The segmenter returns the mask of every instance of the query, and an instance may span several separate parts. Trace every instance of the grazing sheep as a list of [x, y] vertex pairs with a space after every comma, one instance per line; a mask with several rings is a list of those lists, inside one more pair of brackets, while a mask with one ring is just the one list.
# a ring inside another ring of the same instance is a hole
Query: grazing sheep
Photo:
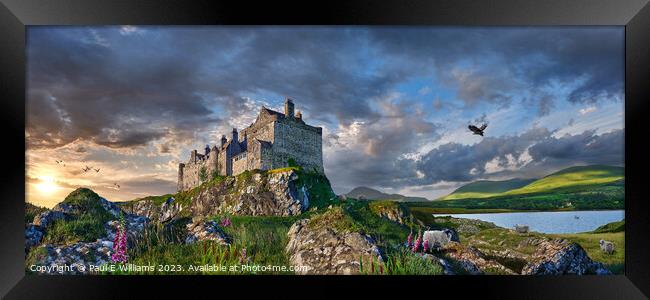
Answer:
[[451, 241], [459, 242], [458, 234], [452, 229], [444, 229], [442, 230], [434, 230], [424, 231], [423, 236], [423, 242], [428, 240], [428, 245], [433, 249], [438, 249], [442, 247]]
[[602, 251], [608, 254], [612, 254], [614, 251], [614, 246], [613, 242], [609, 241], [601, 240], [599, 242], [600, 247]]
[[519, 233], [527, 233], [529, 230], [529, 226], [527, 225], [521, 225], [517, 224], [516, 226], [515, 224], [515, 231]]

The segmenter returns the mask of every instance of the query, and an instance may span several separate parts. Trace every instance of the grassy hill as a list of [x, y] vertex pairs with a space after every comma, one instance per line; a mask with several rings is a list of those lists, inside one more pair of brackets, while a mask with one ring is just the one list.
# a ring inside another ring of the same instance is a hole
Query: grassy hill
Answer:
[[535, 181], [523, 187], [505, 192], [506, 195], [524, 194], [554, 191], [576, 191], [588, 189], [593, 186], [611, 183], [624, 179], [624, 168], [622, 167], [599, 165], [592, 165], [590, 166], [579, 166], [567, 168]]
[[564, 169], [537, 180], [515, 179], [503, 181], [477, 181], [466, 185], [439, 200], [473, 199], [499, 197], [503, 196], [546, 193], [555, 192], [577, 192], [588, 191], [594, 188], [622, 181], [624, 180], [624, 167], [597, 165], [592, 165], [590, 166], [577, 166]]
[[492, 181], [484, 180], [472, 182], [457, 189], [450, 194], [439, 199], [440, 200], [467, 199], [468, 198], [483, 198], [495, 196], [508, 191], [526, 186], [536, 179], [523, 179], [515, 178], [510, 180], [500, 181]]
[[374, 189], [367, 187], [357, 187], [345, 195], [350, 198], [370, 200], [390, 200], [404, 202], [418, 202], [429, 201], [428, 199], [421, 197], [414, 197], [406, 196], [399, 194], [390, 194], [384, 193]]

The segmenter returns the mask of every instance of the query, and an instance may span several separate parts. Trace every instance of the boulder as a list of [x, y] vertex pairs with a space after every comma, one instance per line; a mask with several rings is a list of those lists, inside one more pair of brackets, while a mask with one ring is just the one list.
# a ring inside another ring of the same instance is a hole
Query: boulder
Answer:
[[33, 249], [31, 256], [28, 260], [27, 264], [28, 270], [33, 265], [38, 267], [35, 272], [41, 274], [75, 275], [91, 273], [90, 266], [99, 266], [111, 262], [112, 242], [101, 240], [94, 242], [82, 242], [69, 245], [44, 245]]
[[360, 274], [361, 261], [365, 267], [382, 260], [380, 251], [371, 237], [357, 232], [338, 230], [328, 222], [312, 222], [308, 219], [304, 219], [293, 224], [288, 233], [289, 240], [286, 250], [290, 262], [296, 269], [296, 274]]
[[26, 254], [32, 247], [36, 246], [41, 243], [41, 241], [43, 237], [43, 232], [40, 226], [37, 226], [33, 224], [26, 224], [25, 227], [25, 248]]
[[193, 199], [190, 208], [193, 216], [208, 216], [221, 214], [267, 216], [291, 216], [300, 214], [309, 208], [310, 195], [304, 186], [297, 186], [298, 174], [292, 170], [287, 171], [258, 173], [253, 176], [241, 176], [229, 177], [218, 183], [202, 188]]
[[229, 245], [230, 241], [229, 237], [225, 234], [216, 221], [211, 220], [209, 221], [200, 221], [188, 223], [186, 226], [188, 232], [186, 236], [185, 243], [189, 244], [202, 241], [215, 241], [220, 244], [225, 245]]
[[485, 274], [486, 270], [493, 272], [498, 271], [496, 272], [512, 275], [518, 274], [494, 260], [487, 258], [483, 253], [474, 247], [468, 247], [454, 241], [448, 243], [441, 249], [443, 253], [457, 261], [459, 265], [464, 271], [466, 273], [472, 275], [478, 275]]
[[456, 242], [460, 242], [458, 234], [452, 229], [444, 229], [440, 230], [428, 230], [423, 233], [423, 242], [428, 240], [428, 245], [433, 249], [439, 249], [447, 244], [452, 241]]
[[132, 214], [140, 216], [145, 217], [155, 222], [163, 223], [171, 221], [176, 218], [185, 207], [180, 203], [176, 202], [174, 198], [171, 197], [161, 204], [157, 204], [150, 200], [143, 200], [132, 202], [129, 209]]
[[34, 218], [34, 220], [33, 224], [42, 228], [46, 228], [52, 224], [57, 220], [65, 219], [69, 219], [70, 215], [67, 213], [57, 210], [50, 210], [41, 213]]
[[612, 274], [601, 263], [595, 262], [591, 259], [580, 245], [563, 239], [555, 239], [548, 241], [544, 241], [540, 243], [535, 253], [531, 256], [530, 261], [522, 270], [522, 274], [527, 275], [555, 275], [574, 274], [578, 275], [589, 274]]

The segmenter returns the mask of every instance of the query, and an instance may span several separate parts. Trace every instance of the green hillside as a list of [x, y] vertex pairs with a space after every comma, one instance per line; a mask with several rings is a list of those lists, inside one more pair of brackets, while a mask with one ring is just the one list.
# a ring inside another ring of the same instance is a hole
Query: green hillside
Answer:
[[483, 198], [495, 196], [501, 193], [526, 186], [536, 179], [522, 179], [517, 178], [503, 181], [493, 181], [483, 180], [470, 183], [459, 188], [450, 194], [439, 199], [441, 200], [447, 200], [473, 198]]
[[594, 165], [590, 166], [579, 166], [567, 168], [535, 181], [523, 187], [505, 192], [504, 195], [510, 195], [536, 193], [554, 191], [576, 191], [588, 189], [592, 186], [610, 183], [624, 179], [624, 168], [622, 167], [599, 165]]
[[624, 180], [624, 168], [622, 167], [599, 165], [593, 165], [589, 166], [577, 166], [564, 169], [537, 180], [514, 179], [505, 181], [477, 181], [463, 186], [447, 196], [440, 198], [440, 200], [449, 200], [468, 199], [489, 198], [505, 196], [554, 192], [575, 192], [588, 191], [595, 187], [613, 183]]

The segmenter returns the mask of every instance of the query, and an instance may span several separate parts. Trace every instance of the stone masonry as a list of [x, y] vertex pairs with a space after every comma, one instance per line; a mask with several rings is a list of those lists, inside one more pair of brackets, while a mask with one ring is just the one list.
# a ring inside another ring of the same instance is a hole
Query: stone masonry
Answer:
[[188, 162], [179, 164], [178, 177], [178, 190], [188, 190], [217, 175], [228, 176], [236, 175], [248, 170], [260, 169], [265, 170], [287, 167], [291, 159], [306, 170], [323, 173], [322, 144], [322, 128], [308, 125], [303, 121], [301, 112], [294, 113], [294, 105], [293, 100], [286, 98], [283, 113], [275, 111], [262, 107], [257, 118], [251, 125], [239, 132], [234, 127], [229, 140], [223, 134], [219, 146], [215, 145], [211, 147], [207, 145], [202, 154], [193, 149]]

